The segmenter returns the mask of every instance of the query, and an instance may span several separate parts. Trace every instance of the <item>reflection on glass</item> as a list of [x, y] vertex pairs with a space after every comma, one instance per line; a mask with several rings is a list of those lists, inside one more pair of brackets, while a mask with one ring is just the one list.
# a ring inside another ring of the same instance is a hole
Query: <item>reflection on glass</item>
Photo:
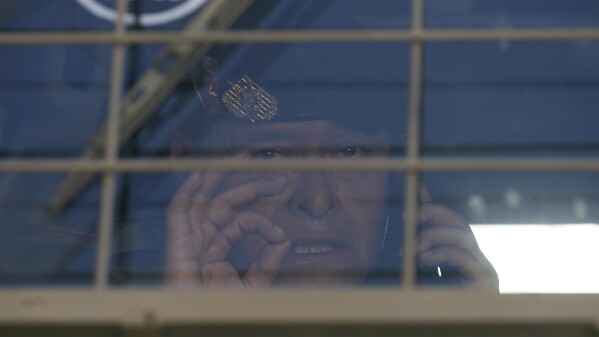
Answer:
[[[166, 131], [157, 133], [174, 158], [238, 158], [272, 164], [267, 170], [243, 169], [233, 172], [196, 172], [174, 175], [177, 182], [170, 193], [158, 197], [162, 205], [163, 241], [158, 240], [167, 284], [212, 287], [319, 286], [371, 284], [400, 284], [403, 187], [400, 175], [383, 172], [277, 170], [275, 165], [291, 159], [337, 159], [343, 161], [396, 157], [402, 155], [405, 130], [405, 88], [407, 56], [407, 46], [391, 43], [298, 43], [294, 44], [248, 44], [216, 46], [209, 57], [199, 58], [190, 75], [192, 94], [185, 104], [174, 105], [180, 118], [162, 119]], [[418, 282], [423, 285], [462, 284], [496, 287], [494, 269], [479, 252], [467, 224], [459, 215], [430, 201], [430, 195], [423, 191], [421, 198], [429, 207], [423, 209]], [[146, 146], [141, 134], [129, 142], [130, 153], [138, 155]], [[137, 188], [145, 189], [140, 177], [132, 176], [129, 191], [143, 198], [148, 195], [135, 192]], [[123, 216], [135, 215], [138, 199], [130, 197], [130, 205], [124, 204]], [[142, 234], [128, 236], [119, 251], [135, 251], [131, 247]], [[115, 284], [135, 284], [142, 281], [133, 272]], [[120, 270], [142, 266], [131, 258], [128, 264], [124, 258]], [[136, 228], [122, 231], [133, 233], [149, 229], [133, 219]], [[156, 130], [162, 126], [157, 119], [146, 123]], [[458, 239], [463, 245], [455, 249], [450, 246]], [[464, 259], [469, 253], [481, 258]], [[145, 184], [159, 184], [149, 178]]]
[[599, 115], [595, 114], [599, 99], [596, 94], [599, 77], [599, 69], [594, 61], [599, 57], [599, 44], [588, 42], [517, 42], [504, 41], [481, 43], [432, 43], [427, 45], [423, 140], [423, 154], [430, 155], [541, 156], [598, 156], [599, 138], [593, 127], [599, 122]]
[[92, 284], [95, 249], [97, 239], [98, 199], [99, 190], [97, 182], [65, 208], [49, 210], [56, 196], [57, 188], [66, 176], [63, 175], [29, 174], [9, 174], [0, 176], [0, 286], [46, 285], [75, 285]]
[[411, 1], [399, 0], [374, 0], [367, 2], [356, 0], [336, 0], [330, 1], [308, 0], [287, 0], [289, 1], [255, 2], [233, 28], [248, 29], [345, 29], [368, 28], [405, 28], [409, 26], [411, 10]]
[[[71, 1], [57, 0], [47, 0], [43, 1], [33, 0], [4, 0], [0, 5], [0, 30], [5, 31], [48, 31], [107, 30], [114, 29], [114, 25], [109, 21], [98, 18], [90, 9], [90, 5], [97, 8], [102, 7], [107, 11], [112, 11], [115, 1], [111, 0], [75, 0]], [[56, 18], [62, 18], [58, 21]]]
[[429, 27], [440, 28], [485, 28], [502, 29], [525, 28], [551, 28], [596, 27], [599, 23], [597, 16], [599, 12], [599, 5], [593, 0], [583, 0], [574, 2], [566, 0], [530, 0], [525, 3], [515, 0], [496, 1], [492, 0], [426, 0], [426, 22]]
[[599, 179], [598, 174], [582, 173], [511, 173], [489, 173], [470, 172], [466, 173], [443, 173], [425, 174], [423, 179], [437, 201], [463, 214], [470, 223], [482, 251], [496, 269], [499, 277], [499, 290], [506, 293], [594, 293], [599, 292], [599, 274], [594, 265], [599, 252], [596, 243], [599, 233], [599, 215], [597, 211], [598, 196], [595, 187]]
[[[398, 153], [402, 152], [405, 129], [403, 104], [406, 100], [407, 54], [407, 45], [387, 43], [338, 43], [334, 44], [300, 43], [294, 44], [256, 44], [216, 45], [209, 56], [198, 60], [187, 81], [171, 94], [165, 102], [142, 126], [140, 131], [125, 145], [123, 155], [138, 157], [170, 157], [174, 130], [173, 126], [186, 122], [188, 114], [212, 114], [216, 117], [229, 114], [229, 107], [256, 104], [244, 119], [257, 119], [256, 114], [273, 115], [277, 121], [313, 120], [315, 115], [321, 115], [321, 119], [334, 118], [342, 125], [372, 134], [380, 124], [394, 125], [396, 134], [391, 145], [391, 152]], [[212, 131], [211, 121], [199, 119], [188, 126], [190, 134], [197, 133], [194, 154], [205, 156], [219, 153], [222, 149], [215, 144], [209, 144]], [[361, 63], [366, 67], [355, 67]]]
[[[0, 6], [0, 30], [13, 31], [103, 31], [113, 30], [116, 16], [116, 0], [47, 0], [43, 1], [33, 0], [4, 0]], [[169, 29], [181, 29], [200, 12], [208, 0], [177, 0], [173, 1], [155, 0], [127, 0], [128, 10], [125, 21], [131, 30], [146, 29], [162, 30]], [[56, 20], [57, 16], [63, 20]]]
[[40, 46], [0, 46], [0, 68], [3, 75], [0, 80], [0, 156], [15, 158], [55, 158], [79, 156], [99, 128], [99, 124], [104, 120], [107, 107], [108, 79], [111, 50], [109, 46], [87, 45], [67, 46], [44, 45]]
[[[173, 282], [192, 279], [206, 286], [263, 286], [272, 284], [299, 285], [336, 285], [366, 282], [381, 253], [385, 226], [389, 176], [379, 172], [280, 172], [268, 170], [229, 174], [219, 173], [193, 173], [182, 182], [172, 201], [169, 216], [169, 247], [167, 251], [167, 272], [172, 275], [169, 280]], [[331, 120], [324, 120], [321, 114], [298, 121], [284, 120], [286, 111], [281, 111], [282, 116], [276, 116], [274, 120], [254, 123], [240, 118], [213, 124], [212, 144], [225, 144], [223, 150], [231, 156], [248, 158], [275, 163], [288, 159], [314, 158], [359, 159], [389, 155], [389, 139], [381, 133], [360, 131], [358, 123], [351, 129]], [[181, 264], [190, 253], [198, 263], [190, 269]], [[188, 226], [195, 226], [197, 233], [187, 232]], [[195, 242], [188, 242], [196, 235]]]
[[[296, 44], [249, 44], [215, 47], [210, 57], [199, 59], [190, 76], [193, 94], [188, 103], [179, 107], [184, 118], [167, 120], [181, 125], [174, 128], [164, 123], [169, 129], [161, 134], [171, 156], [178, 158], [234, 158], [273, 163], [273, 167], [266, 170], [241, 170], [234, 172], [196, 172], [174, 176], [177, 183], [161, 200], [164, 223], [163, 255], [167, 284], [189, 283], [209, 287], [292, 285], [304, 286], [376, 283], [398, 283], [401, 188], [390, 188], [391, 174], [379, 172], [316, 171], [277, 170], [276, 163], [294, 159], [322, 159], [359, 160], [400, 155], [403, 146], [404, 122], [401, 101], [405, 101], [406, 46], [386, 43], [343, 43], [335, 44], [300, 43]], [[132, 141], [130, 147], [144, 147], [144, 143]], [[392, 210], [394, 215], [387, 223], [387, 216]], [[123, 284], [136, 283], [133, 278]], [[402, 181], [394, 177], [394, 184]], [[356, 66], [366, 63], [368, 67]]]

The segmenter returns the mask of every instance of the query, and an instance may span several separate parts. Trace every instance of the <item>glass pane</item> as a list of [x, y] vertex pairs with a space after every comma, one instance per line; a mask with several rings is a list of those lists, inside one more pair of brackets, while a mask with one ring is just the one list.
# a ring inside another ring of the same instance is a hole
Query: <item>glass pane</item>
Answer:
[[411, 2], [406, 0], [372, 0], [367, 2], [359, 0], [291, 0], [289, 1], [257, 1], [247, 10], [233, 28], [238, 29], [341, 29], [364, 28], [405, 28], [410, 26]]
[[599, 56], [599, 44], [590, 42], [505, 42], [495, 43], [434, 43], [427, 45], [423, 145], [424, 155], [472, 155], [597, 156], [599, 147], [599, 136], [593, 127], [599, 123], [596, 108], [599, 104], [599, 97], [596, 93], [599, 85], [599, 69], [595, 61]]
[[[0, 6], [0, 30], [11, 31], [82, 31], [113, 30], [116, 13], [116, 0], [4, 0]], [[180, 29], [193, 19], [210, 0], [126, 0], [128, 4], [128, 10], [125, 20], [131, 30], [141, 30], [154, 29], [158, 30], [171, 29]], [[62, 20], [55, 20], [58, 16]]]
[[62, 207], [56, 207], [58, 190], [66, 178], [65, 174], [1, 174], [0, 179], [0, 241], [0, 286], [46, 285], [88, 285], [92, 283], [97, 233], [99, 190], [98, 180], [94, 180], [88, 189], [76, 197], [73, 201]]
[[0, 47], [0, 66], [3, 75], [0, 81], [0, 156], [9, 158], [70, 157], [79, 156], [100, 127], [105, 118], [107, 104], [110, 57], [110, 48], [106, 46], [84, 45], [82, 46], [44, 46], [18, 47], [10, 46]]
[[502, 1], [486, 0], [426, 0], [427, 19], [428, 27], [441, 28], [495, 28], [499, 29], [522, 28], [558, 28], [595, 27], [599, 25], [599, 4], [592, 0], [580, 0], [576, 1], [560, 0], [529, 0], [524, 2], [516, 0], [506, 0]]
[[[201, 58], [173, 93], [150, 108], [154, 112], [147, 117], [138, 132], [134, 133], [123, 148], [122, 155], [129, 157], [159, 157], [170, 156], [173, 133], [178, 125], [194, 114], [200, 117], [186, 127], [202, 133], [202, 128], [209, 128], [210, 120], [255, 120], [272, 118], [271, 122], [282, 122], [324, 119], [334, 121], [347, 127], [368, 132], [383, 128], [387, 134], [393, 134], [391, 146], [394, 153], [402, 153], [405, 130], [405, 111], [407, 104], [407, 46], [402, 44], [384, 43], [337, 43], [333, 44], [299, 43], [295, 44], [240, 44], [214, 46], [207, 57]], [[234, 95], [246, 95], [250, 106], [252, 98], [272, 101], [251, 111], [264, 116], [248, 115], [242, 118], [234, 100]], [[140, 62], [132, 61], [132, 65], [148, 64], [147, 57], [141, 49], [134, 58]], [[154, 97], [162, 92], [145, 90], [143, 96]], [[214, 149], [201, 149], [208, 152]]]
[[[220, 22], [210, 28], [216, 29], [252, 29], [256, 28], [279, 29], [299, 28], [306, 29], [367, 28], [404, 28], [409, 26], [410, 0], [374, 0], [367, 3], [356, 0], [316, 1], [293, 0], [291, 1], [256, 1], [246, 8], [242, 2], [233, 2], [222, 8], [232, 14], [230, 22]], [[85, 30], [110, 30], [114, 28], [115, 10], [115, 0], [48, 0], [41, 3], [35, 0], [6, 0], [1, 8], [7, 14], [0, 16], [0, 30], [15, 31], [50, 30], [58, 31]], [[201, 18], [202, 10], [211, 5], [210, 0], [128, 0], [128, 11], [125, 19], [130, 30], [177, 30], [196, 25]], [[58, 16], [66, 20], [52, 20]]]
[[[355, 285], [386, 286], [399, 284], [401, 263], [401, 213], [403, 202], [402, 175], [383, 172], [312, 171], [241, 170], [232, 172], [171, 172], [163, 174], [134, 174], [125, 176], [120, 194], [119, 209], [112, 263], [111, 281], [115, 285], [163, 285], [176, 287], [184, 284], [207, 288], [288, 286], [307, 287], [322, 287]], [[241, 156], [253, 154], [256, 160], [279, 161], [309, 148], [292, 146], [271, 152], [265, 148], [256, 151], [247, 147], [235, 151]], [[287, 132], [296, 136], [310, 127], [311, 139], [327, 137], [313, 132], [331, 126], [320, 122], [301, 122], [294, 125], [292, 130], [285, 126]], [[337, 156], [359, 157], [376, 155], [374, 151], [385, 153], [379, 144], [373, 144], [370, 155], [364, 148], [339, 148]], [[340, 136], [340, 129], [326, 129], [331, 135]], [[260, 135], [268, 135], [269, 130], [260, 130]], [[257, 134], [251, 130], [243, 137]], [[280, 131], [280, 125], [270, 129]], [[330, 153], [331, 147], [322, 147]]]
[[[128, 25], [130, 30], [176, 30], [183, 29], [188, 25], [200, 18], [203, 9], [210, 4], [211, 0], [172, 0], [168, 1], [162, 0], [128, 0], [128, 11], [125, 20]], [[108, 19], [107, 15], [103, 14], [99, 7], [100, 4], [105, 7], [114, 6], [114, 0], [96, 0], [92, 1], [86, 0], [78, 0], [84, 9], [94, 15], [96, 20], [100, 20], [114, 22], [113, 18]], [[233, 9], [243, 3], [232, 3], [228, 9]]]
[[[99, 19], [95, 16], [104, 12], [109, 14], [114, 11], [114, 0], [46, 0], [42, 1], [36, 0], [3, 0], [0, 6], [0, 31], [64, 31], [87, 30], [109, 30], [114, 29], [114, 24], [106, 20]], [[92, 14], [95, 7], [96, 15]]]
[[116, 220], [114, 224], [114, 239], [112, 248], [110, 282], [115, 285], [158, 285], [164, 282], [165, 246], [167, 234], [166, 208], [174, 192], [175, 174], [170, 172], [162, 174], [131, 174], [123, 175], [119, 178], [120, 183], [115, 200]]
[[[402, 155], [404, 149], [407, 58], [407, 46], [387, 43], [369, 44], [365, 43], [307, 44], [266, 44], [220, 45], [213, 48], [209, 57], [199, 60], [183, 83], [165, 100], [123, 147], [121, 154], [126, 157], [237, 158], [272, 160], [307, 158], [376, 158]], [[127, 175], [125, 180], [121, 213], [123, 219], [122, 238], [118, 239], [124, 253], [114, 261], [114, 279], [117, 284], [161, 283], [156, 278], [168, 257], [165, 211], [178, 189], [176, 182], [178, 176], [181, 184], [189, 174], [169, 173], [165, 175]], [[218, 179], [221, 190], [212, 192], [211, 199], [239, 186], [247, 191], [276, 188], [270, 185], [278, 178], [298, 184], [313, 176], [309, 172], [253, 170], [227, 173]], [[375, 212], [369, 209], [381, 206], [389, 188], [385, 185], [378, 195], [360, 198], [348, 197], [340, 207], [338, 222], [351, 214], [351, 209], [361, 210], [355, 218], [371, 213], [377, 224], [384, 220], [385, 211]], [[316, 228], [314, 242], [295, 233], [294, 249], [307, 254], [312, 250], [342, 249], [346, 244], [336, 231]], [[368, 177], [387, 177], [389, 174], [358, 172], [317, 172], [314, 179], [331, 179], [338, 185], [334, 189], [344, 189], [350, 182], [363, 180], [366, 186], [381, 184], [369, 181]], [[231, 262], [242, 275], [252, 264], [243, 256], [230, 256]], [[356, 267], [361, 270], [343, 270], [344, 275], [353, 272], [364, 274], [379, 266], [372, 261]], [[272, 211], [258, 202], [255, 212], [268, 217]], [[318, 228], [328, 221], [323, 215], [310, 215]], [[383, 282], [362, 276], [349, 278], [353, 282]], [[294, 283], [289, 266], [282, 275], [290, 280], [276, 282]], [[332, 253], [320, 259], [330, 264], [338, 259]], [[397, 261], [398, 235], [390, 254]], [[395, 209], [401, 204], [401, 196], [391, 198]], [[391, 271], [397, 283], [397, 262]], [[291, 223], [299, 220], [278, 217], [283, 221]], [[277, 208], [284, 209], [282, 201], [277, 200]], [[403, 193], [403, 188], [394, 189], [392, 193]], [[380, 233], [381, 224], [375, 232]]]
[[[511, 172], [471, 172], [449, 173], [425, 173], [423, 179], [434, 203], [442, 205], [452, 212], [464, 216], [463, 223], [470, 224], [480, 247], [499, 275], [499, 288], [501, 292], [534, 293], [599, 293], [599, 274], [594, 265], [599, 252], [596, 242], [599, 238], [599, 194], [595, 187], [599, 182], [599, 175], [595, 173], [531, 172], [527, 173]], [[434, 261], [439, 266], [446, 264], [448, 270], [470, 270], [474, 279], [485, 275], [476, 270], [485, 264], [484, 259], [479, 254], [476, 261], [463, 254], [473, 249], [458, 243], [467, 251], [454, 250], [456, 262], [461, 258], [468, 263], [455, 264], [441, 259]], [[448, 216], [437, 216], [433, 228], [441, 233], [444, 228], [454, 230], [457, 224]], [[460, 236], [454, 236], [456, 242], [465, 235], [471, 236], [468, 231], [459, 230]], [[430, 250], [443, 249], [449, 254], [449, 248], [436, 248]], [[431, 206], [423, 203], [424, 208]]]

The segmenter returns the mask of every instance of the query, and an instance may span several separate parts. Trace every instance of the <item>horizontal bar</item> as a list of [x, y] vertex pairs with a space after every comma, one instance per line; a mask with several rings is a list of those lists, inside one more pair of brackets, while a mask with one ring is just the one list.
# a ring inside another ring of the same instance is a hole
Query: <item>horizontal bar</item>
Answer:
[[586, 324], [590, 326], [599, 322], [599, 294], [542, 294], [533, 296], [520, 294], [501, 295], [493, 292], [478, 290], [427, 290], [405, 291], [389, 288], [366, 289], [346, 288], [307, 290], [290, 289], [241, 291], [211, 290], [190, 290], [180, 291], [164, 289], [121, 289], [99, 291], [90, 290], [29, 289], [0, 291], [0, 325], [31, 324], [42, 324], [46, 322], [57, 324], [144, 324], [146, 317], [151, 317], [154, 324], [192, 324], [203, 325], [226, 324], [346, 324], [350, 325], [371, 324], [430, 324], [434, 323], [503, 324], [543, 323], [554, 324]]
[[433, 29], [418, 31], [412, 31], [403, 29], [393, 30], [368, 29], [310, 30], [252, 30], [214, 31], [187, 33], [181, 33], [177, 31], [167, 32], [162, 31], [130, 32], [118, 35], [110, 32], [22, 32], [0, 33], [0, 44], [98, 44], [121, 43], [131, 44], [148, 43], [193, 42], [207, 42], [216, 43], [220, 42], [237, 43], [253, 42], [268, 43], [293, 42], [332, 42], [415, 41], [435, 42], [446, 41], [498, 41], [508, 40], [519, 41], [542, 40], [599, 40], [599, 28], [587, 28], [583, 29], [470, 29]]
[[402, 159], [382, 158], [378, 159], [350, 160], [346, 159], [301, 159], [274, 161], [257, 161], [234, 159], [198, 159], [194, 160], [150, 159], [124, 159], [113, 162], [101, 160], [6, 160], [0, 161], [0, 173], [37, 173], [48, 172], [55, 173], [78, 172], [159, 172], [205, 170], [221, 170], [230, 171], [261, 170], [265, 171], [282, 170], [298, 171], [303, 170], [356, 171], [492, 171], [599, 171], [599, 159], [516, 159], [512, 158], [500, 159], [483, 158], [473, 159], [469, 158], [415, 159]]

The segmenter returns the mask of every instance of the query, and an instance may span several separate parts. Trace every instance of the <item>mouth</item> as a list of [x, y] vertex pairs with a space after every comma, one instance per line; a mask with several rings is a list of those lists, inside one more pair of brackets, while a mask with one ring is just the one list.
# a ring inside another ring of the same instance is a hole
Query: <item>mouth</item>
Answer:
[[313, 238], [305, 238], [293, 240], [290, 252], [297, 256], [302, 257], [308, 257], [312, 255], [323, 255], [335, 253], [339, 251], [348, 249], [350, 247], [344, 242], [334, 238], [315, 237]]
[[285, 277], [300, 278], [298, 279], [315, 277], [317, 278], [338, 277], [354, 271], [356, 262], [356, 256], [354, 250], [350, 245], [345, 242], [332, 238], [306, 238], [293, 241], [291, 247], [282, 262], [281, 269]]
[[298, 255], [315, 254], [322, 254], [330, 252], [336, 247], [331, 243], [308, 243], [304, 244], [293, 246], [293, 252]]

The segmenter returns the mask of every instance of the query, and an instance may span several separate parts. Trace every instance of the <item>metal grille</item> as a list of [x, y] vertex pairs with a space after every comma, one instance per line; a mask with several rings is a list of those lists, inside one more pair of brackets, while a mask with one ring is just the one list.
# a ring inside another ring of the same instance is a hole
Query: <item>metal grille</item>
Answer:
[[[327, 327], [324, 331], [332, 335], [345, 335], [357, 326], [382, 336], [407, 331], [414, 335], [427, 335], [416, 331], [430, 331], [433, 324], [443, 324], [446, 334], [454, 330], [476, 328], [479, 336], [511, 335], [516, 331], [528, 331], [533, 335], [547, 335], [548, 331], [538, 328], [549, 324], [561, 327], [550, 331], [564, 335], [591, 335], [599, 329], [599, 297], [595, 295], [500, 295], [477, 291], [456, 289], [428, 290], [415, 287], [415, 241], [405, 241], [404, 286], [400, 289], [312, 291], [275, 290], [269, 291], [219, 292], [215, 291], [177, 292], [166, 290], [129, 290], [108, 288], [108, 264], [117, 174], [125, 172], [142, 172], [205, 169], [244, 170], [248, 169], [343, 170], [394, 170], [406, 172], [405, 238], [416, 237], [419, 176], [426, 171], [477, 170], [512, 171], [599, 171], [599, 159], [545, 159], [507, 158], [499, 160], [479, 158], [420, 158], [422, 117], [424, 45], [432, 41], [446, 41], [551, 40], [556, 41], [599, 40], [599, 29], [515, 29], [507, 30], [485, 29], [452, 30], [426, 29], [424, 23], [424, 0], [412, 0], [411, 28], [403, 30], [228, 31], [200, 31], [182, 34], [175, 32], [128, 32], [124, 22], [127, 0], [116, 1], [118, 16], [112, 32], [37, 33], [0, 33], [0, 45], [65, 44], [113, 44], [109, 108], [102, 156], [72, 160], [5, 160], [0, 162], [0, 172], [46, 172], [99, 173], [103, 176], [100, 220], [100, 233], [93, 289], [0, 289], [0, 325], [9, 332], [13, 328], [30, 324], [78, 327], [82, 325], [129, 327], [131, 333], [157, 333], [164, 327], [202, 326], [216, 334], [213, 326], [234, 324], [238, 327], [254, 326], [254, 330], [240, 330], [242, 334], [263, 335], [268, 326], [283, 334], [303, 326]], [[175, 43], [242, 42], [267, 43], [294, 41], [403, 41], [411, 44], [408, 113], [409, 134], [406, 158], [354, 161], [314, 160], [290, 161], [268, 164], [233, 160], [189, 160], [185, 161], [120, 159], [118, 153], [123, 101], [124, 52], [128, 45], [160, 42]], [[489, 334], [486, 326], [495, 328], [498, 334]]]

